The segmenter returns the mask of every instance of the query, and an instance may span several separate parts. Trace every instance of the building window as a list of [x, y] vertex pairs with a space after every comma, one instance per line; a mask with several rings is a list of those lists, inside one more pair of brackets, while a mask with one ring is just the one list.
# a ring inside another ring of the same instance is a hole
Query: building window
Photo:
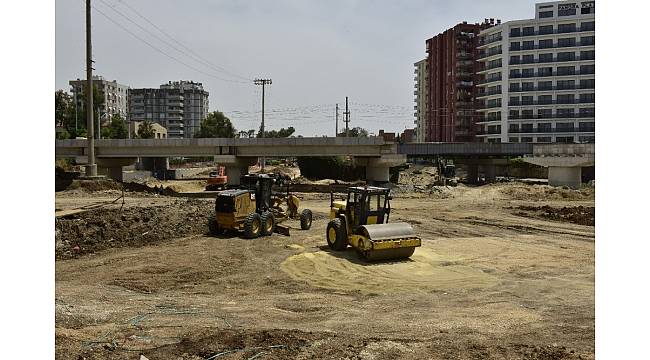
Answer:
[[524, 68], [526, 69], [522, 69], [522, 74], [521, 72], [523, 78], [534, 77], [535, 75], [534, 73], [535, 69], [533, 68]]
[[559, 52], [557, 55], [557, 61], [559, 62], [570, 61], [574, 61], [576, 60], [575, 56], [575, 52]]
[[594, 74], [595, 72], [595, 65], [581, 65], [580, 68], [580, 74]]
[[575, 80], [558, 80], [557, 83], [557, 89], [560, 90], [575, 89]]
[[534, 27], [523, 27], [522, 32], [523, 30], [523, 36], [528, 36], [535, 35]]
[[595, 130], [595, 123], [593, 122], [580, 122], [579, 125], [579, 131], [582, 132], [594, 132]]
[[553, 54], [551, 53], [541, 53], [543, 54], [539, 54], [539, 58], [538, 62], [541, 63], [546, 63], [553, 62]]
[[522, 105], [533, 105], [533, 96], [523, 96], [522, 95], [521, 100]]
[[548, 119], [552, 118], [552, 109], [538, 109], [538, 111], [537, 118], [542, 119]]
[[571, 122], [565, 122], [561, 123], [557, 123], [556, 126], [556, 131], [559, 132], [572, 132], [576, 129], [574, 129], [574, 124]]
[[522, 58], [522, 64], [530, 64], [534, 63], [534, 55], [530, 54], [531, 55], [523, 55]]
[[580, 45], [583, 46], [588, 46], [595, 45], [595, 36], [584, 36], [580, 38]]
[[557, 69], [557, 75], [559, 76], [574, 75], [575, 73], [575, 67], [573, 66], [558, 66]]
[[595, 22], [593, 21], [589, 21], [591, 22], [582, 22], [581, 25], [581, 31], [594, 31], [595, 29]]
[[510, 137], [509, 140], [510, 143], [518, 143], [518, 138], [516, 137]]
[[541, 95], [539, 96], [538, 97], [538, 104], [541, 105], [547, 105], [552, 104], [552, 95]]
[[580, 60], [595, 60], [595, 52], [594, 50], [590, 50], [588, 51], [581, 51], [580, 54]]
[[595, 136], [579, 136], [579, 142], [582, 143], [595, 143]]
[[533, 142], [533, 138], [531, 137], [521, 137], [521, 142], [524, 143], [531, 143]]
[[512, 78], [520, 78], [521, 76], [521, 70], [519, 69], [511, 69], [510, 72], [509, 77]]
[[538, 126], [538, 132], [550, 132], [552, 131], [551, 124], [552, 123], [539, 123]]
[[562, 38], [558, 39], [558, 47], [572, 47], [576, 46], [576, 38]]
[[546, 39], [544, 40], [540, 40], [539, 43], [539, 47], [540, 49], [551, 48], [553, 47], [553, 40], [551, 39]]
[[521, 29], [519, 28], [511, 28], [510, 31], [510, 37], [517, 37], [521, 36]]
[[548, 18], [553, 17], [553, 11], [540, 11], [539, 14], [539, 18]]
[[509, 100], [509, 105], [511, 106], [515, 106], [520, 105], [520, 98], [517, 96], [513, 97], [510, 97]]
[[574, 138], [573, 136], [561, 137], [557, 136], [559, 137], [556, 137], [556, 142], [559, 143], [572, 143], [574, 142]]
[[511, 42], [510, 45], [510, 49], [511, 51], [515, 51], [520, 50], [520, 42]]
[[542, 77], [547, 76], [552, 76], [553, 72], [552, 71], [552, 67], [542, 67], [538, 69], [538, 76]]
[[582, 118], [590, 117], [594, 117], [595, 115], [595, 108], [580, 108], [579, 111], [579, 116]]
[[509, 126], [509, 130], [507, 131], [515, 133], [519, 132], [519, 125], [517, 124], [510, 124]]
[[584, 79], [580, 80], [580, 89], [594, 89], [595, 87], [595, 79]]
[[526, 110], [522, 110], [521, 115], [522, 113], [522, 119], [532, 119], [534, 118], [533, 111], [532, 109], [524, 109]]
[[533, 131], [533, 124], [522, 124], [521, 127], [521, 132], [524, 133], [532, 133]]
[[539, 26], [539, 35], [550, 34], [554, 33], [553, 32], [553, 25], [545, 25], [543, 26]]
[[518, 83], [510, 83], [509, 86], [509, 91], [513, 92], [517, 92], [520, 91], [520, 84]]
[[586, 14], [594, 14], [595, 12], [595, 8], [591, 7], [582, 7], [581, 10], [581, 14], [585, 15]]
[[539, 91], [552, 90], [552, 81], [539, 81], [538, 84], [538, 89]]
[[557, 101], [556, 99], [557, 104], [571, 104], [575, 103], [575, 94], [558, 94], [557, 97]]
[[577, 12], [575, 8], [572, 8], [568, 9], [559, 9], [558, 12], [558, 16], [567, 16], [576, 15]]
[[570, 23], [572, 24], [558, 24], [558, 33], [566, 33], [575, 32], [576, 30], [576, 24], [574, 23]]
[[519, 119], [519, 111], [517, 110], [510, 110], [509, 113], [509, 119]]
[[522, 90], [525, 91], [534, 91], [534, 82], [523, 82], [522, 85]]
[[550, 143], [551, 141], [551, 137], [537, 137], [537, 142], [540, 143]]
[[530, 50], [534, 49], [534, 41], [523, 41], [522, 45], [522, 49], [525, 50]]
[[589, 93], [585, 94], [581, 94], [579, 95], [580, 103], [594, 103], [595, 101], [595, 94], [593, 93]]

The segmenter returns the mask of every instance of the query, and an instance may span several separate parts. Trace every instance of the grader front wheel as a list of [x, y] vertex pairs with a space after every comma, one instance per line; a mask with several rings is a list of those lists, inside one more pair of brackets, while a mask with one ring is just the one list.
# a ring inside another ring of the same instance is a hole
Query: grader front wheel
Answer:
[[261, 232], [262, 224], [260, 215], [257, 213], [250, 213], [246, 218], [244, 224], [244, 233], [247, 238], [251, 239], [255, 238], [259, 236]]
[[300, 221], [301, 229], [304, 230], [309, 230], [311, 226], [312, 222], [312, 214], [311, 210], [307, 209], [304, 209], [301, 214], [300, 217]]

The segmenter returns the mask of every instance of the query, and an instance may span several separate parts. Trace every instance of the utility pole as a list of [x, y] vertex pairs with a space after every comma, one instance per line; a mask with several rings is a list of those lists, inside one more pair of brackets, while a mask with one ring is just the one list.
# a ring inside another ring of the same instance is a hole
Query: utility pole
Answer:
[[335, 133], [335, 137], [339, 136], [338, 135], [338, 123], [339, 111], [338, 102], [336, 105], [335, 121], [336, 121]]
[[350, 121], [349, 117], [350, 113], [348, 105], [348, 98], [346, 95], [346, 110], [344, 113], [345, 117], [346, 129], [345, 133], [347, 138], [349, 135], [349, 121]]
[[93, 116], [93, 95], [92, 66], [91, 24], [91, 0], [86, 0], [86, 74], [87, 78], [86, 89], [86, 105], [87, 127], [88, 160], [86, 171], [86, 175], [90, 177], [97, 176], [97, 167], [95, 163], [94, 129]]
[[[261, 129], [260, 127], [261, 135], [260, 133], [261, 138], [264, 138], [265, 133], [264, 118], [265, 112], [264, 108], [265, 104], [265, 87], [267, 84], [269, 85], [273, 84], [271, 79], [255, 79], [254, 82], [255, 85], [261, 85], [262, 87], [262, 106], [261, 125]], [[264, 172], [265, 166], [265, 157], [262, 157], [261, 170], [262, 174]]]

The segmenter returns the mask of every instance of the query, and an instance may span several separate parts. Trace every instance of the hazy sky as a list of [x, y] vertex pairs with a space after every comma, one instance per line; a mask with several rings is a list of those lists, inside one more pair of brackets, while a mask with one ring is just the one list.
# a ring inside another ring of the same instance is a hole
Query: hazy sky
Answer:
[[[344, 108], [345, 96], [349, 96], [351, 115], [350, 127], [361, 126], [372, 132], [382, 129], [399, 132], [414, 127], [414, 62], [426, 57], [425, 40], [462, 21], [477, 22], [490, 17], [508, 20], [534, 17], [534, 0], [497, 1], [377, 0], [270, 0], [266, 1], [206, 0], [183, 1], [161, 0], [93, 0], [93, 50], [95, 73], [133, 88], [156, 87], [171, 80], [190, 80], [201, 82], [209, 93], [210, 110], [225, 111], [238, 130], [259, 129], [261, 89], [249, 80], [260, 77], [273, 79], [266, 92], [266, 129], [294, 126], [300, 135], [334, 135], [334, 103]], [[56, 0], [56, 88], [68, 90], [70, 79], [85, 78], [85, 0]], [[98, 12], [99, 11], [129, 30], [130, 34]], [[135, 35], [161, 51], [155, 50]]]

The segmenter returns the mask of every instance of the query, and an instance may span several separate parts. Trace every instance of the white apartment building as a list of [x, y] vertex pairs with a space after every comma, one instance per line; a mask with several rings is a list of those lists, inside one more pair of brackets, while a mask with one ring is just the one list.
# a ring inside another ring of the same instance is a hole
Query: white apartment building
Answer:
[[[111, 81], [105, 79], [101, 76], [95, 75], [93, 78], [93, 86], [97, 88], [104, 97], [104, 104], [99, 108], [100, 116], [103, 126], [107, 125], [115, 114], [118, 114], [126, 121], [128, 114], [128, 86], [117, 83], [116, 80]], [[82, 96], [79, 95], [85, 91], [86, 81], [78, 79], [69, 81], [73, 95], [77, 102], [77, 106], [82, 107], [86, 105], [82, 103]]]
[[478, 100], [484, 102], [480, 124], [482, 130], [477, 136], [481, 142], [567, 142], [586, 143], [595, 141], [595, 1], [555, 1], [535, 4], [535, 19], [509, 21], [482, 31], [479, 36], [479, 52], [478, 61], [482, 63], [480, 90]]
[[415, 75], [414, 79], [415, 83], [415, 88], [414, 93], [415, 97], [414, 116], [415, 118], [414, 123], [416, 126], [416, 142], [425, 142], [426, 136], [426, 130], [429, 128], [426, 125], [427, 118], [425, 113], [428, 108], [427, 104], [428, 90], [427, 60], [426, 58], [415, 63]]

